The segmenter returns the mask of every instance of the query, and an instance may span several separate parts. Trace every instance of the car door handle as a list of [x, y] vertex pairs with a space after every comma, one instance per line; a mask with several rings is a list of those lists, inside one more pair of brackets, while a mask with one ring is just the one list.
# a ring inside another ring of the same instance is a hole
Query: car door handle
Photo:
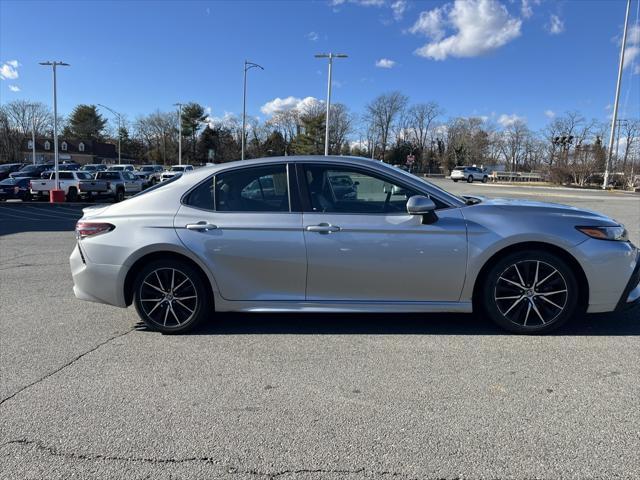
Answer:
[[209, 223], [203, 221], [193, 224], [188, 224], [184, 227], [189, 230], [202, 231], [206, 231], [216, 229], [218, 228], [217, 225]]
[[320, 223], [322, 224], [307, 226], [306, 229], [307, 231], [312, 232], [318, 232], [316, 233], [326, 234], [340, 231], [341, 229], [340, 227], [324, 223]]

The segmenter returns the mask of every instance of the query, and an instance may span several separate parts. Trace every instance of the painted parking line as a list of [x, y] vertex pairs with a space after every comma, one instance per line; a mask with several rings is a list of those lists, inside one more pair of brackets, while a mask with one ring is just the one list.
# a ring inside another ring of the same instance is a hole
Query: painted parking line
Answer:
[[70, 217], [76, 218], [82, 212], [75, 210], [77, 211], [54, 211], [59, 209], [54, 209], [50, 211], [46, 211], [44, 208], [25, 205], [19, 208], [23, 209], [27, 209], [35, 211], [37, 215], [41, 215], [57, 217], [61, 216]]
[[[24, 215], [18, 215], [11, 213], [7, 213], [3, 211], [1, 212], [0, 213], [0, 219], [4, 220], [4, 216], [12, 217], [12, 219], [22, 220], [27, 221], [41, 221], [44, 219], [35, 217], [31, 217]], [[4, 207], [0, 207], [1, 210]], [[10, 220], [13, 221], [15, 220]]]
[[[32, 216], [38, 216], [36, 217], [38, 220], [53, 219], [67, 219], [66, 217], [58, 213], [52, 212], [39, 212], [31, 210], [23, 212]], [[15, 215], [22, 215], [21, 210], [25, 210], [25, 207], [17, 208], [9, 208], [2, 206], [0, 209], [7, 212], [11, 212]], [[37, 208], [33, 210], [38, 210]]]

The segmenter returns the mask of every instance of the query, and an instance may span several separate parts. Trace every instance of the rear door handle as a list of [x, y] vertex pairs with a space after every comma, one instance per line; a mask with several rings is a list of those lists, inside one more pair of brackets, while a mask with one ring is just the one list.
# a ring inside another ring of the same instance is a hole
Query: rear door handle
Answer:
[[189, 230], [202, 231], [206, 231], [216, 229], [218, 228], [217, 225], [202, 221], [194, 224], [188, 224], [184, 227]]
[[320, 223], [322, 224], [307, 226], [306, 230], [310, 232], [314, 232], [324, 234], [340, 231], [342, 229], [338, 226], [336, 226], [325, 223]]

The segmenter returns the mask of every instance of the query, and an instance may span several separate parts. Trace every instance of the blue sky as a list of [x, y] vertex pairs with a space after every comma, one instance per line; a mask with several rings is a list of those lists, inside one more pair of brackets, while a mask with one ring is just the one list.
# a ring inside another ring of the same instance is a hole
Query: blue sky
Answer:
[[[306, 97], [326, 97], [326, 61], [313, 58], [314, 53], [329, 51], [348, 53], [349, 59], [335, 61], [333, 99], [359, 113], [376, 94], [399, 89], [414, 102], [436, 100], [450, 116], [483, 116], [505, 123], [515, 116], [524, 118], [534, 130], [543, 127], [551, 115], [579, 109], [585, 116], [605, 120], [610, 113], [606, 107], [612, 103], [625, 5], [623, 0], [554, 1], [546, 0], [464, 0], [438, 1], [383, 0], [256, 1], [57, 1], [0, 0], [0, 81], [1, 103], [21, 98], [51, 103], [50, 70], [37, 64], [44, 60], [64, 60], [72, 65], [58, 72], [59, 111], [65, 115], [78, 103], [103, 103], [133, 119], [140, 114], [171, 109], [174, 102], [196, 101], [210, 108], [213, 116], [242, 112], [242, 63], [245, 58], [263, 65], [266, 70], [249, 72], [248, 113], [265, 119], [275, 107], [287, 107]], [[629, 56], [635, 56], [625, 69], [620, 116], [640, 116], [640, 28], [636, 28], [628, 43]], [[632, 0], [630, 26], [637, 25], [638, 0]]]

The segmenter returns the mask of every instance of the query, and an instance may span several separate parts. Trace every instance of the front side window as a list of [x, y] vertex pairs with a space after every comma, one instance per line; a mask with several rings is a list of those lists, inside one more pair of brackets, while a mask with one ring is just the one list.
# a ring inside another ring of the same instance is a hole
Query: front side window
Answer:
[[222, 173], [215, 176], [215, 210], [220, 211], [247, 212], [288, 212], [290, 208], [286, 165], [280, 164], [249, 168], [245, 168]]
[[393, 183], [386, 179], [346, 167], [315, 165], [305, 165], [305, 173], [312, 211], [316, 212], [362, 214], [369, 214], [406, 213], [406, 203], [409, 198], [419, 193], [400, 185]]

